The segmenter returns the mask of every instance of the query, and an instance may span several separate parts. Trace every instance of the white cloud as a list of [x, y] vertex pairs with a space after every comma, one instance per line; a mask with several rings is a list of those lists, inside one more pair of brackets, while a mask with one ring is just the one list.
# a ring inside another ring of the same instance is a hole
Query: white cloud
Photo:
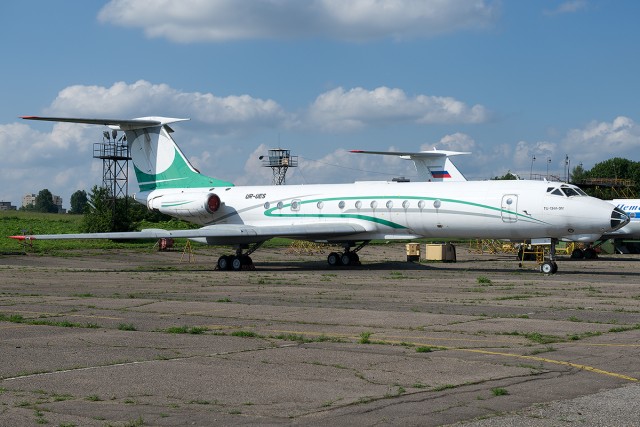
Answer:
[[630, 118], [623, 116], [618, 116], [611, 122], [601, 122], [593, 121], [589, 123], [582, 129], [571, 129], [561, 143], [561, 147], [573, 156], [586, 165], [616, 157], [624, 157], [635, 161], [639, 161], [637, 153], [640, 149], [640, 127]]
[[210, 93], [190, 92], [181, 92], [165, 84], [153, 84], [142, 79], [134, 83], [116, 82], [111, 87], [76, 85], [63, 89], [47, 110], [47, 114], [87, 117], [87, 116], [125, 118], [153, 115], [162, 115], [174, 117], [190, 117], [207, 124], [215, 125], [216, 134], [245, 131], [263, 126], [274, 127], [282, 125], [288, 120], [287, 115], [279, 104], [272, 100], [264, 100], [245, 95], [218, 97]]
[[101, 162], [92, 159], [92, 143], [96, 138], [95, 128], [67, 123], [54, 124], [50, 132], [42, 132], [32, 129], [27, 123], [14, 123], [0, 126], [0, 151], [11, 159], [5, 162], [0, 170], [0, 180], [3, 184], [0, 194], [0, 199], [12, 201], [15, 205], [20, 206], [23, 194], [36, 193], [47, 187], [54, 195], [62, 196], [64, 205], [68, 206], [70, 196], [75, 190], [86, 189], [91, 185], [101, 182]]
[[182, 43], [199, 42], [215, 42], [246, 39], [292, 39], [318, 37], [354, 41], [364, 41], [390, 37], [397, 39], [427, 37], [469, 29], [485, 28], [495, 21], [499, 12], [499, 2], [488, 0], [290, 0], [260, 0], [248, 1], [226, 0], [183, 0], [179, 2], [168, 0], [112, 0], [100, 11], [98, 18], [101, 22], [128, 27], [142, 28], [148, 37], [163, 38]]
[[547, 15], [557, 15], [569, 13], [575, 13], [581, 10], [584, 10], [587, 6], [587, 0], [570, 0], [572, 1], [567, 1], [560, 4], [554, 9], [543, 11]]
[[412, 97], [407, 96], [403, 90], [395, 88], [379, 87], [373, 90], [367, 90], [360, 87], [348, 90], [340, 87], [321, 94], [309, 108], [307, 123], [312, 124], [322, 129], [334, 131], [345, 131], [358, 129], [366, 126], [397, 123], [416, 123], [420, 124], [447, 123], [480, 123], [489, 120], [490, 113], [484, 106], [478, 105], [471, 107], [462, 102], [450, 97], [440, 97], [424, 95], [419, 95]]

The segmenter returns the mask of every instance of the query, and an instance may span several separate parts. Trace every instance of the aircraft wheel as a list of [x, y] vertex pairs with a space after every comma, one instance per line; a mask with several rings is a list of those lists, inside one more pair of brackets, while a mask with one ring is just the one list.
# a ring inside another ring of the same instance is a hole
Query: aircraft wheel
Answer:
[[578, 248], [577, 248], [572, 251], [571, 256], [572, 259], [580, 259], [584, 258], [585, 255], [582, 249]]
[[540, 267], [540, 271], [544, 274], [552, 274], [554, 273], [553, 269], [554, 270], [553, 264], [554, 263], [546, 261], [548, 262], [544, 262]]
[[341, 265], [346, 266], [352, 265], [353, 259], [352, 254], [348, 252], [346, 252], [340, 257]]
[[360, 265], [359, 256], [356, 252], [351, 252], [351, 265]]
[[234, 271], [239, 271], [241, 270], [244, 263], [243, 262], [242, 256], [233, 256], [231, 262], [231, 269]]
[[341, 258], [339, 254], [335, 252], [332, 252], [328, 255], [327, 260], [328, 264], [333, 267], [338, 266]]
[[592, 248], [588, 248], [584, 250], [584, 258], [587, 259], [596, 259], [598, 256], [597, 252]]
[[231, 268], [231, 261], [229, 256], [222, 255], [218, 260], [217, 265], [219, 270], [230, 270]]
[[553, 274], [557, 273], [558, 269], [558, 266], [556, 262], [554, 262], [556, 261], [552, 262], [552, 274]]

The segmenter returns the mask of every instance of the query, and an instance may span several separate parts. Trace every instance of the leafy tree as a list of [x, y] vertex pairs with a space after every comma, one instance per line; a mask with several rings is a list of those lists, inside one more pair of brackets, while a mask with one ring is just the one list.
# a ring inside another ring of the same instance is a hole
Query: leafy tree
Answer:
[[86, 208], [83, 220], [83, 227], [85, 232], [93, 233], [100, 232], [107, 232], [112, 231], [113, 219], [113, 207], [111, 202], [112, 198], [108, 189], [103, 187], [99, 187], [94, 185], [89, 194]]
[[86, 191], [82, 190], [78, 190], [72, 194], [70, 200], [70, 204], [71, 208], [70, 213], [75, 214], [81, 214], [83, 213], [88, 201]]
[[587, 177], [587, 173], [584, 169], [582, 165], [581, 164], [575, 167], [572, 169], [571, 174], [570, 182], [575, 184], [579, 184], [580, 183]]
[[38, 194], [35, 199], [35, 211], [39, 212], [50, 213], [58, 213], [58, 206], [54, 204], [53, 200], [53, 196], [51, 192], [47, 189], [42, 189]]
[[[580, 165], [573, 169], [572, 178], [572, 182], [578, 185], [584, 184], [587, 180], [608, 179], [631, 180], [637, 195], [637, 190], [640, 189], [640, 162], [636, 162], [621, 158], [612, 158], [596, 164], [591, 169], [585, 172]], [[613, 188], [605, 184], [601, 185], [592, 183], [591, 186], [587, 185], [582, 187], [588, 194], [605, 199], [610, 199], [618, 197], [618, 193], [613, 190]]]
[[517, 180], [519, 179], [518, 176], [508, 171], [506, 174], [500, 177], [496, 176], [493, 180]]

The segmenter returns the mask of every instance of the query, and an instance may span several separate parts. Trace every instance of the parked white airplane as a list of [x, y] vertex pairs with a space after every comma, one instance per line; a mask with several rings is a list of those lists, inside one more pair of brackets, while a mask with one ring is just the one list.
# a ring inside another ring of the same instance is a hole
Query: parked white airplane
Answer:
[[576, 195], [556, 194], [553, 190], [561, 185], [540, 181], [391, 182], [359, 182], [347, 184], [290, 185], [282, 186], [235, 186], [231, 183], [203, 175], [193, 168], [172, 138], [170, 124], [188, 119], [149, 117], [128, 120], [36, 117], [30, 116], [23, 119], [106, 125], [125, 132], [140, 190], [135, 196], [136, 200], [153, 210], [202, 225], [198, 230], [164, 230], [154, 229], [130, 232], [36, 235], [11, 237], [19, 240], [48, 239], [110, 239], [187, 238], [212, 245], [235, 245], [236, 255], [220, 256], [217, 264], [219, 269], [241, 270], [253, 264], [249, 255], [265, 241], [274, 237], [280, 237], [342, 244], [345, 252], [328, 254], [329, 265], [353, 265], [359, 263], [358, 250], [374, 239], [457, 238], [487, 238], [521, 240], [531, 238], [551, 238], [552, 248], [549, 258], [540, 268], [545, 273], [556, 273], [555, 244], [559, 239], [592, 241], [604, 233], [613, 231], [627, 224], [630, 219], [622, 211], [601, 200], [587, 196], [576, 187], [562, 184], [563, 188], [572, 189]]
[[[606, 201], [625, 212], [630, 219], [629, 223], [623, 227], [617, 230], [605, 233], [599, 240], [604, 241], [609, 239], [613, 239], [616, 250], [632, 253], [637, 253], [640, 247], [637, 242], [629, 242], [632, 240], [636, 240], [640, 239], [640, 199], [616, 199]], [[584, 249], [576, 248], [572, 254], [572, 258], [583, 258], [592, 259], [598, 256], [596, 251], [593, 247], [589, 246]]]

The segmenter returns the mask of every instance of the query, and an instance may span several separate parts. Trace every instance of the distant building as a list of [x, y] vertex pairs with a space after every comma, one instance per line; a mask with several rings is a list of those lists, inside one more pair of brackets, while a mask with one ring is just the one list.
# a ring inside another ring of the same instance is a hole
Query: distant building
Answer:
[[[24, 207], [31, 206], [35, 206], [35, 203], [37, 195], [35, 194], [26, 194], [22, 200], [22, 206]], [[62, 196], [52, 195], [52, 200], [55, 206], [56, 205], [58, 209], [58, 213], [66, 213], [62, 206], [63, 201], [61, 197]]]
[[22, 203], [22, 207], [33, 206], [35, 206], [35, 202], [36, 196], [35, 194], [28, 194], [24, 196], [23, 195]]
[[4, 211], [15, 210], [18, 208], [10, 203], [12, 202], [10, 202], [0, 201], [0, 211]]

